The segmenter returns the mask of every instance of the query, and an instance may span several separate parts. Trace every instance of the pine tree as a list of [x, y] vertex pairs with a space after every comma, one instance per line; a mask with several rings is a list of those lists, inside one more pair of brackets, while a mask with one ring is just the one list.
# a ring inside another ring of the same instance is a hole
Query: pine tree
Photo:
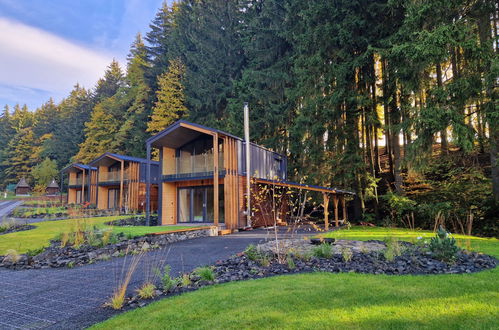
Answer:
[[79, 162], [88, 163], [100, 155], [106, 152], [112, 152], [117, 151], [110, 148], [111, 146], [120, 126], [120, 122], [115, 119], [112, 115], [112, 111], [115, 109], [116, 103], [116, 97], [114, 96], [104, 100], [97, 104], [94, 108], [89, 122], [85, 123], [85, 132], [86, 138], [84, 142], [80, 145], [80, 149], [78, 153], [74, 158]]
[[171, 60], [169, 63], [169, 68], [167, 72], [159, 76], [158, 82], [157, 99], [151, 115], [151, 120], [148, 124], [147, 131], [149, 132], [156, 133], [166, 128], [166, 127], [179, 119], [184, 118], [187, 114], [187, 107], [184, 105], [185, 101], [184, 88], [182, 84], [182, 80], [185, 73], [185, 68], [180, 60]]
[[150, 109], [151, 90], [146, 83], [145, 72], [149, 67], [147, 60], [147, 50], [139, 33], [131, 47], [128, 59], [127, 72], [126, 77], [127, 85], [119, 95], [119, 102], [118, 106], [122, 109], [124, 117], [124, 121], [114, 140], [112, 148], [133, 156], [141, 157], [145, 156], [145, 141], [148, 137], [146, 132], [147, 122], [151, 112]]

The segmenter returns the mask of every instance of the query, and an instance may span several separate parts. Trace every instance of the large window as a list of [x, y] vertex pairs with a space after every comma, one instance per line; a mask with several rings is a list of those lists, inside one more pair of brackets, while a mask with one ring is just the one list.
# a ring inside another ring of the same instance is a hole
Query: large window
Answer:
[[[196, 187], [178, 188], [178, 222], [185, 223], [203, 223], [207, 222], [212, 223], [214, 222], [214, 195], [213, 186], [200, 186]], [[224, 194], [223, 185], [219, 185], [219, 223], [224, 223]]]
[[[213, 138], [210, 136], [204, 136], [190, 142], [177, 150], [176, 153], [176, 174], [208, 173], [213, 172], [214, 159], [213, 144]], [[223, 169], [223, 155], [222, 142], [220, 139], [219, 147], [219, 169]]]

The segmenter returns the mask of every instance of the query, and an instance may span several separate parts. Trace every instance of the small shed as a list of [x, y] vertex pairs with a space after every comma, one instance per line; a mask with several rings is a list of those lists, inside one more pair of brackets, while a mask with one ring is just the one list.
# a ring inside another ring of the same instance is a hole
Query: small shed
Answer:
[[52, 179], [51, 183], [48, 185], [47, 186], [45, 190], [46, 194], [46, 196], [56, 196], [60, 191], [60, 189], [55, 179]]
[[17, 184], [15, 188], [15, 192], [17, 196], [27, 196], [29, 195], [31, 190], [29, 185], [26, 181], [24, 177], [23, 177]]

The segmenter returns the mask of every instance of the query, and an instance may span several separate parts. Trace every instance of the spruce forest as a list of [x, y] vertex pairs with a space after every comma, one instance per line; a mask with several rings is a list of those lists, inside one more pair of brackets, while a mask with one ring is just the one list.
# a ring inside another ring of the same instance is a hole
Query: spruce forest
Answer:
[[145, 35], [137, 35], [130, 48], [126, 63], [111, 62], [94, 88], [88, 89], [76, 85], [68, 96], [59, 103], [49, 100], [37, 109], [29, 109], [25, 106], [5, 107], [0, 116], [0, 190], [24, 177], [33, 184], [43, 185], [36, 170], [43, 166], [58, 171], [73, 162], [87, 163], [106, 151], [145, 158], [145, 140], [180, 118], [243, 136], [243, 102], [250, 103], [251, 140], [288, 156], [289, 180], [346, 189], [357, 192], [348, 209], [351, 220], [432, 229], [440, 222], [456, 232], [494, 236], [499, 235], [499, 170], [498, 163], [499, 133], [499, 109], [497, 99], [499, 84], [498, 38], [499, 6], [495, 0], [230, 0], [183, 0], [160, 8]]

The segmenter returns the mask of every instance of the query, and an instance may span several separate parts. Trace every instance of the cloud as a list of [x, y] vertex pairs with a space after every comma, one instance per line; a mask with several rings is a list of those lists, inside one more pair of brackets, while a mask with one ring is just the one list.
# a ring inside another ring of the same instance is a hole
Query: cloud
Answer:
[[[52, 94], [57, 102], [57, 96], [67, 94], [77, 82], [90, 89], [103, 74], [106, 67], [114, 57], [112, 54], [96, 51], [69, 41], [40, 29], [32, 27], [10, 19], [0, 17], [0, 90], [0, 94], [15, 93], [20, 97], [14, 102], [25, 103], [22, 99], [22, 90], [46, 91], [48, 95]], [[11, 91], [6, 90], [5, 86], [12, 86]], [[8, 98], [12, 99], [13, 95]]]

